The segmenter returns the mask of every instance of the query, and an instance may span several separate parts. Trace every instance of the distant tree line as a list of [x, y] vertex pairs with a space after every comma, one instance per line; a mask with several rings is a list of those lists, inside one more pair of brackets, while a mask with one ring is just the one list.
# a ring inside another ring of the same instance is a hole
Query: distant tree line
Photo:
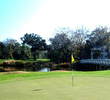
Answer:
[[54, 37], [50, 39], [51, 44], [49, 46], [50, 50], [49, 48], [49, 57], [54, 61], [58, 63], [61, 62], [70, 62], [71, 58], [71, 55], [73, 55], [75, 59], [79, 60], [80, 59], [86, 59], [91, 58], [91, 49], [94, 47], [99, 47], [104, 45], [108, 45], [109, 47], [110, 43], [110, 29], [106, 27], [100, 26], [98, 27], [97, 27], [92, 31], [90, 31], [84, 28], [76, 29], [77, 30], [72, 30], [68, 28], [63, 28], [57, 31], [55, 36]]
[[37, 54], [38, 56], [39, 51], [46, 50], [46, 45], [47, 47], [45, 40], [40, 37], [39, 35], [33, 33], [29, 34], [27, 33], [22, 37], [21, 38], [22, 42], [21, 44], [14, 39], [8, 39], [3, 42], [0, 42], [0, 59], [32, 59], [36, 60]]
[[57, 63], [64, 62], [70, 62], [71, 58], [71, 54], [72, 55], [77, 59], [85, 59], [90, 58], [91, 47], [92, 48], [95, 46], [100, 46], [108, 43], [109, 40], [104, 39], [106, 35], [110, 33], [110, 32], [109, 28], [100, 26], [100, 27], [95, 28], [94, 30], [90, 32], [91, 31], [84, 29], [86, 28], [75, 29], [75, 30], [68, 28], [61, 28], [55, 32], [55, 36], [52, 38], [50, 38], [50, 43], [49, 45], [47, 44], [46, 43], [45, 39], [44, 39], [40, 36], [34, 33], [27, 33], [22, 37], [21, 38], [22, 43], [19, 43], [17, 40], [13, 39], [6, 39], [5, 41], [1, 42], [0, 43], [0, 59], [32, 59], [36, 60], [38, 57], [39, 53], [41, 53], [41, 51], [47, 51], [47, 58], [51, 59], [52, 61]]

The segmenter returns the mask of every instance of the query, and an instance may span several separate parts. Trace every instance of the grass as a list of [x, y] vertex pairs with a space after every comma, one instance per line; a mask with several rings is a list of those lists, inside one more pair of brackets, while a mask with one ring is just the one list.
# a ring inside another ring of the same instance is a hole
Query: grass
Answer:
[[49, 59], [37, 59], [37, 61], [45, 62], [49, 62], [51, 60]]
[[110, 71], [96, 71], [84, 72], [76, 71], [70, 72], [72, 71], [64, 72], [59, 72], [55, 71], [57, 72], [28, 72], [30, 73], [26, 72], [28, 73], [23, 72], [25, 73], [19, 72], [11, 72], [13, 73], [6, 72], [0, 73], [0, 82], [7, 80], [9, 80], [19, 78], [23, 78], [21, 79], [26, 78], [24, 79], [28, 78], [27, 79], [35, 78], [39, 78], [54, 77], [62, 77], [74, 75], [72, 76], [78, 76], [82, 77], [85, 76], [83, 77], [87, 76], [92, 77], [97, 77], [95, 76], [100, 77], [110, 77]]
[[[43, 61], [41, 62], [45, 61], [43, 62], [49, 62], [51, 60], [49, 59], [38, 59], [34, 60], [32, 59], [28, 59], [30, 60], [15, 60], [17, 61]], [[16, 59], [0, 59], [0, 62], [3, 62], [9, 60], [14, 60]]]
[[[41, 100], [109, 100], [110, 96], [109, 94], [110, 90], [110, 71], [103, 71], [85, 72], [78, 72], [74, 71], [72, 72], [37, 72], [22, 73], [16, 74], [18, 73], [1, 73], [0, 76], [0, 100]], [[74, 78], [73, 87], [72, 86], [72, 76], [71, 78], [72, 73], [73, 73]]]

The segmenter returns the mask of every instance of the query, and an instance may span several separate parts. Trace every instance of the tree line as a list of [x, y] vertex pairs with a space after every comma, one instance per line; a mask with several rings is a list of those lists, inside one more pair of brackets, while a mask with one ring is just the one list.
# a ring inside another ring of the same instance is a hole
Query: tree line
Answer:
[[50, 44], [47, 44], [45, 39], [44, 39], [40, 36], [38, 34], [32, 33], [27, 33], [22, 37], [21, 38], [22, 43], [19, 43], [17, 40], [13, 39], [6, 39], [5, 41], [1, 42], [0, 43], [0, 59], [23, 59], [27, 60], [28, 59], [32, 59], [36, 60], [38, 57], [39, 53], [41, 53], [41, 51], [47, 51], [47, 58], [52, 59], [50, 60], [57, 63], [64, 62], [70, 62], [71, 58], [71, 54], [73, 55], [75, 59], [85, 59], [90, 58], [91, 47], [92, 48], [95, 46], [101, 46], [106, 44], [110, 41], [104, 38], [110, 34], [110, 32], [109, 28], [101, 26], [100, 27], [96, 27], [93, 31], [86, 30], [85, 28], [75, 29], [75, 30], [68, 28], [61, 28], [55, 32], [55, 36], [49, 40], [50, 42]]

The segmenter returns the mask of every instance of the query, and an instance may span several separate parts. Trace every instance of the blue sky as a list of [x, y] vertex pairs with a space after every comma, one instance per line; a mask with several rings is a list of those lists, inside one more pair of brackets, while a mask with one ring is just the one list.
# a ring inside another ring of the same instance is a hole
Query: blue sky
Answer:
[[40, 35], [47, 40], [54, 35], [54, 30], [58, 28], [59, 27], [68, 27], [73, 28], [73, 29], [78, 27], [81, 26], [87, 27], [88, 29], [92, 29], [99, 25], [105, 25], [109, 26], [110, 24], [110, 13], [109, 15], [110, 5], [109, 7], [110, 1], [108, 0], [0, 0], [0, 41], [1, 41], [7, 38], [13, 38], [18, 40], [19, 41], [21, 36], [23, 36], [26, 32], [28, 33], [32, 33], [32, 32], [36, 33]]
[[25, 22], [26, 22], [33, 16], [35, 12], [37, 12], [40, 6], [44, 0], [0, 0], [0, 40], [3, 40], [7, 38], [12, 38], [10, 37], [14, 38], [14, 35], [16, 39], [17, 37], [16, 38], [17, 34], [19, 39], [19, 34], [25, 34], [23, 33], [19, 33], [19, 30]]

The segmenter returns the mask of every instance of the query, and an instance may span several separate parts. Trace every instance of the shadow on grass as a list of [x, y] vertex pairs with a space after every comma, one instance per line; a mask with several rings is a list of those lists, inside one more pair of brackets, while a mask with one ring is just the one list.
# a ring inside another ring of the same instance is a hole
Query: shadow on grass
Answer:
[[42, 91], [44, 89], [34, 89], [31, 91]]

